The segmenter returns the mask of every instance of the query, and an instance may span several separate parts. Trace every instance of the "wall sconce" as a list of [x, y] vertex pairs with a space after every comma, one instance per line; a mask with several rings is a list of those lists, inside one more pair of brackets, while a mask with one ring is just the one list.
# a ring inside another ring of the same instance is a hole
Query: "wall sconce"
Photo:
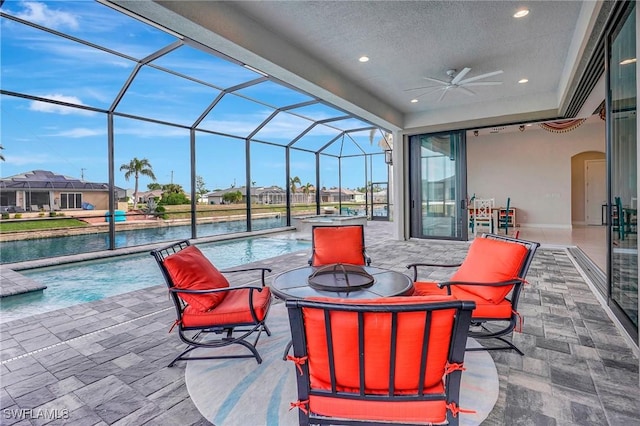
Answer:
[[522, 133], [525, 129], [525, 126], [524, 125], [520, 125], [519, 128], [519, 129]]
[[384, 160], [387, 165], [392, 165], [392, 150], [385, 150], [384, 153]]
[[478, 130], [474, 130], [473, 133], [476, 138], [479, 134], [479, 131]]

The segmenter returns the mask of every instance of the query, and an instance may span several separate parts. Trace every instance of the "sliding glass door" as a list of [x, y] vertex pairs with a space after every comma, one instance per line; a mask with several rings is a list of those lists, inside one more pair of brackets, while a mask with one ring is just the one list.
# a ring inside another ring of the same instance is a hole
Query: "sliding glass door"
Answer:
[[467, 239], [466, 186], [466, 146], [465, 131], [454, 131], [445, 133], [416, 135], [409, 138], [410, 153], [411, 237], [442, 239]]
[[637, 108], [636, 69], [636, 9], [634, 4], [625, 15], [609, 40], [608, 73], [608, 92], [609, 170], [610, 195], [609, 200], [611, 220], [609, 221], [610, 227], [609, 297], [612, 307], [623, 324], [637, 340], [638, 325], [638, 249], [637, 204], [638, 191], [637, 184], [637, 133], [636, 112]]

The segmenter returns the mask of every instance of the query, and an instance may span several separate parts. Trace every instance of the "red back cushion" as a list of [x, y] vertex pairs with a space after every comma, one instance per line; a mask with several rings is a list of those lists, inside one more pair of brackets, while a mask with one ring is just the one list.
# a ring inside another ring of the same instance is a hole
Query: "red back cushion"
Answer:
[[340, 226], [338, 227], [317, 227], [313, 228], [313, 266], [317, 266], [338, 263], [361, 265], [365, 265], [363, 239], [363, 230], [362, 226]]
[[[365, 385], [368, 393], [382, 393], [389, 388], [389, 370], [391, 325], [391, 313], [365, 313], [364, 325], [365, 329]], [[397, 393], [415, 392], [418, 388], [421, 352], [423, 347], [423, 335], [426, 312], [421, 312], [399, 313], [398, 328], [397, 359], [395, 367], [395, 385]], [[347, 391], [359, 388], [359, 366], [358, 327], [357, 312], [332, 311], [331, 316], [337, 385], [340, 389]], [[307, 343], [311, 388], [330, 389], [330, 377], [324, 315], [321, 309], [303, 308], [304, 325]], [[433, 312], [432, 327], [429, 337], [429, 350], [425, 375], [425, 388], [441, 384], [448, 355], [455, 309], [447, 309]], [[454, 300], [453, 296], [409, 296], [359, 300], [355, 299], [309, 298], [313, 300], [351, 304], [379, 304], [386, 305], [409, 304]]]
[[[204, 290], [229, 287], [229, 282], [202, 253], [196, 246], [188, 246], [182, 250], [167, 257], [164, 261], [164, 265], [170, 276], [175, 287], [179, 289]], [[187, 303], [195, 309], [202, 312], [207, 311], [214, 307], [222, 301], [226, 294], [224, 291], [216, 294], [197, 294], [179, 293], [179, 296]]]
[[[465, 281], [487, 283], [505, 281], [518, 278], [528, 253], [528, 249], [522, 244], [486, 238], [477, 238], [472, 243], [464, 261], [455, 274], [451, 277], [451, 281]], [[470, 293], [494, 303], [500, 303], [512, 289], [513, 285], [496, 287], [482, 286], [452, 286], [452, 292], [455, 296], [455, 288], [461, 288]]]

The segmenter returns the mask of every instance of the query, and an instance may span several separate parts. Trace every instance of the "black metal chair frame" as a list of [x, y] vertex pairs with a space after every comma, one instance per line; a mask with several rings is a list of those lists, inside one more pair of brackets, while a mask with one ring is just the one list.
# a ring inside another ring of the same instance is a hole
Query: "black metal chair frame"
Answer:
[[[512, 333], [520, 321], [520, 317], [517, 311], [520, 295], [525, 282], [525, 278], [540, 243], [497, 234], [484, 234], [480, 237], [510, 242], [523, 245], [527, 248], [528, 252], [519, 272], [518, 278], [500, 282], [486, 283], [455, 281], [446, 281], [437, 283], [438, 287], [447, 289], [447, 293], [451, 295], [451, 286], [458, 285], [470, 285], [499, 287], [500, 286], [513, 286], [512, 292], [505, 299], [511, 303], [512, 313], [510, 319], [492, 317], [478, 318], [474, 317], [471, 321], [472, 327], [469, 332], [469, 336], [478, 339], [496, 339], [502, 342], [507, 346], [484, 346], [480, 348], [469, 348], [468, 351], [492, 350], [514, 350], [521, 355], [525, 354], [510, 341], [502, 337]], [[418, 263], [407, 265], [409, 269], [413, 268], [413, 282], [418, 281], [418, 267], [442, 267], [446, 268], [459, 267], [462, 263], [452, 264]], [[504, 326], [498, 325], [507, 322]]]
[[[168, 256], [177, 253], [190, 245], [189, 240], [183, 240], [164, 247], [152, 250], [150, 254], [154, 257], [160, 267], [171, 296], [176, 311], [177, 319], [175, 325], [178, 329], [180, 339], [187, 344], [187, 348], [174, 359], [168, 366], [173, 366], [178, 360], [195, 360], [241, 358], [255, 358], [259, 365], [263, 361], [257, 350], [256, 346], [263, 331], [269, 336], [272, 334], [265, 323], [268, 314], [264, 314], [264, 320], [259, 320], [253, 306], [254, 292], [261, 292], [265, 286], [265, 273], [271, 272], [271, 268], [261, 267], [221, 270], [222, 274], [255, 271], [261, 271], [261, 286], [241, 286], [207, 290], [189, 290], [176, 288], [170, 275], [165, 266], [164, 261]], [[249, 289], [247, 307], [250, 311], [253, 321], [246, 323], [231, 323], [222, 325], [187, 327], [182, 325], [182, 317], [187, 304], [179, 297], [179, 293], [206, 294], [239, 291]], [[252, 354], [187, 357], [190, 352], [198, 348], [219, 348], [234, 344], [242, 345], [250, 350]], [[254, 341], [248, 341], [247, 338], [256, 332]], [[210, 338], [214, 335], [219, 337]]]
[[360, 224], [350, 224], [348, 225], [324, 226], [320, 226], [316, 225], [312, 227], [311, 231], [312, 243], [311, 255], [308, 260], [308, 264], [311, 265], [313, 264], [313, 260], [315, 253], [315, 234], [314, 230], [320, 228], [329, 228], [352, 227], [360, 227], [362, 231], [362, 245], [363, 249], [362, 256], [363, 254], [363, 259], [367, 266], [370, 266], [371, 262], [371, 258], [367, 255], [366, 251], [364, 230], [364, 226]]
[[614, 218], [613, 228], [618, 231], [618, 236], [621, 241], [625, 239], [628, 234], [637, 234], [637, 218], [635, 221], [632, 214], [628, 213], [628, 209], [623, 207], [621, 197], [614, 197], [615, 204], [614, 205], [618, 217]]
[[[331, 381], [331, 390], [310, 389], [308, 361], [295, 366], [301, 368], [301, 374], [296, 370], [298, 397], [299, 401], [307, 401], [310, 395], [314, 395], [339, 399], [374, 401], [381, 403], [391, 403], [440, 400], [457, 407], [459, 403], [460, 383], [462, 375], [462, 368], [452, 371], [444, 377], [445, 393], [425, 393], [424, 373], [419, 381], [417, 392], [409, 394], [395, 394], [394, 390], [398, 323], [398, 316], [410, 312], [426, 312], [424, 327], [418, 331], [427, 342], [431, 328], [431, 319], [434, 311], [452, 309], [456, 310], [451, 332], [451, 340], [448, 352], [448, 365], [463, 365], [468, 330], [472, 311], [476, 307], [474, 302], [457, 300], [396, 305], [363, 305], [293, 299], [285, 301], [288, 310], [293, 342], [294, 359], [304, 359], [308, 356], [307, 345], [302, 308], [311, 308], [324, 310], [326, 340]], [[381, 345], [391, 345], [389, 360], [389, 394], [365, 393], [364, 372], [365, 343], [364, 328], [364, 315], [376, 312], [392, 314], [391, 341], [380, 342]], [[358, 341], [353, 343], [359, 347], [359, 364], [360, 390], [356, 392], [338, 391], [335, 370], [335, 353], [333, 345], [333, 329], [330, 320], [332, 311], [358, 312]], [[383, 421], [338, 419], [315, 414], [307, 409], [299, 409], [299, 424], [305, 426], [310, 424], [371, 425], [396, 425], [400, 423]], [[426, 372], [429, 349], [429, 344], [423, 346], [421, 357], [416, 360], [421, 372]], [[458, 415], [447, 409], [448, 425], [458, 425]], [[412, 423], [401, 423], [408, 426]]]
[[508, 229], [509, 231], [509, 221], [510, 215], [509, 217], [510, 203], [510, 197], [508, 197], [507, 200], [505, 209], [505, 213], [504, 217], [500, 218], [500, 211], [498, 211], [497, 223], [497, 230], [501, 229], [499, 228], [504, 228], [505, 232], [505, 236], [509, 234]]

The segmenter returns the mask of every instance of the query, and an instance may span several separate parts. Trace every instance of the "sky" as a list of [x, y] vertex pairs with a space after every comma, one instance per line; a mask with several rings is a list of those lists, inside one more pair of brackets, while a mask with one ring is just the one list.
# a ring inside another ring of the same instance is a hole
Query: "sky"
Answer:
[[[290, 153], [291, 176], [298, 176], [303, 184], [315, 184], [315, 152], [324, 148], [320, 157], [321, 187], [361, 188], [368, 181], [387, 182], [387, 170], [379, 143], [383, 135], [378, 131], [372, 139], [369, 130], [342, 134], [347, 130], [371, 126], [354, 118], [318, 125], [304, 133], [314, 121], [342, 117], [346, 113], [322, 104], [313, 104], [278, 113], [261, 128], [262, 123], [281, 107], [312, 101], [312, 97], [267, 80], [233, 92], [223, 92], [228, 88], [262, 78], [259, 73], [187, 45], [180, 46], [143, 66], [134, 74], [138, 61], [178, 41], [177, 37], [91, 0], [43, 1], [32, 2], [7, 0], [0, 9], [17, 19], [0, 18], [1, 88], [5, 92], [0, 99], [1, 139], [5, 161], [0, 163], [0, 177], [6, 177], [39, 169], [93, 182], [109, 182], [108, 111], [113, 109], [114, 165], [115, 184], [122, 188], [133, 188], [133, 179], [126, 181], [120, 167], [134, 158], [147, 158], [159, 184], [175, 183], [190, 189], [190, 127], [198, 123], [195, 139], [196, 175], [202, 177], [208, 190], [243, 186], [247, 180], [245, 155], [248, 148], [251, 158], [250, 181], [257, 186], [286, 186], [284, 146], [296, 140]], [[103, 50], [22, 24], [19, 19], [89, 42]], [[139, 188], [144, 189], [153, 180], [142, 177]], [[212, 102], [224, 94], [213, 109], [205, 115]], [[245, 140], [250, 135], [253, 142], [247, 147]], [[6, 93], [18, 93], [29, 98], [14, 96]], [[153, 121], [137, 120], [133, 116], [146, 118]], [[192, 78], [174, 75], [166, 69]], [[365, 159], [362, 152], [373, 155]], [[341, 157], [341, 174], [337, 157]], [[41, 102], [40, 97], [54, 102]]]

